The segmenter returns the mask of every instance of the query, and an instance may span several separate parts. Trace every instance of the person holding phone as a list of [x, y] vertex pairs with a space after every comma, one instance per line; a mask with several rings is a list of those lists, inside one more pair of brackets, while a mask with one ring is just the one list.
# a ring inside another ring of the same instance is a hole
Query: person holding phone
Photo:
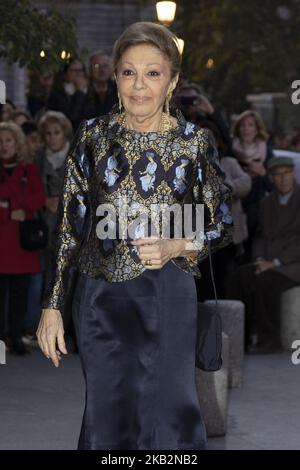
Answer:
[[200, 86], [195, 83], [183, 83], [178, 89], [174, 98], [175, 103], [183, 113], [186, 119], [200, 126], [201, 128], [202, 122], [209, 120], [216, 126], [221, 134], [222, 138], [226, 145], [226, 154], [232, 154], [231, 147], [231, 143], [229, 129], [221, 113], [217, 110], [215, 108]]

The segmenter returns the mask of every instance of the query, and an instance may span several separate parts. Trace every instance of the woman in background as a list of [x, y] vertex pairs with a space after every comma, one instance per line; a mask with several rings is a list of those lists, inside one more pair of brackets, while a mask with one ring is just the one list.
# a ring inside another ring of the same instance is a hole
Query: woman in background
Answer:
[[45, 219], [49, 229], [49, 246], [51, 250], [53, 233], [57, 219], [57, 214], [58, 200], [61, 193], [63, 181], [65, 159], [69, 149], [73, 133], [71, 123], [65, 115], [57, 111], [47, 111], [41, 118], [38, 125], [38, 130], [44, 146], [44, 152], [38, 160], [38, 164], [40, 171], [46, 190]]
[[27, 251], [20, 246], [19, 229], [20, 222], [32, 218], [35, 211], [39, 209], [44, 205], [45, 197], [42, 181], [39, 175], [37, 165], [25, 162], [26, 152], [26, 143], [24, 134], [18, 125], [12, 122], [0, 123], [0, 339], [5, 340], [9, 337], [9, 350], [17, 354], [23, 354], [27, 352], [22, 340], [22, 336], [26, 311], [30, 274], [40, 272], [40, 253], [36, 251]]
[[[250, 175], [243, 170], [237, 159], [227, 154], [227, 146], [222, 137], [222, 135], [216, 125], [210, 121], [201, 121], [201, 127], [207, 129], [212, 133], [212, 137], [215, 145], [218, 150], [220, 158], [220, 165], [226, 176], [226, 182], [232, 191], [232, 205], [231, 209], [233, 221], [233, 237], [232, 242], [223, 249], [213, 254], [212, 256], [217, 294], [219, 298], [228, 298], [228, 288], [231, 276], [241, 262], [243, 262], [245, 250], [244, 245], [248, 237], [247, 219], [241, 203], [251, 190], [252, 181]], [[202, 276], [197, 282], [199, 300], [203, 301], [214, 298], [214, 293], [208, 259], [205, 259], [201, 264], [200, 268]]]
[[256, 112], [252, 110], [245, 110], [238, 118], [233, 127], [233, 144], [232, 146], [234, 153], [242, 167], [250, 176], [252, 180], [252, 186], [251, 190], [243, 200], [243, 207], [247, 216], [248, 239], [245, 243], [246, 256], [244, 261], [250, 260], [252, 242], [258, 222], [258, 208], [260, 200], [264, 197], [271, 188], [271, 184], [266, 175], [266, 168], [267, 162], [273, 155], [272, 150], [268, 142], [268, 134], [261, 116]]
[[84, 113], [83, 109], [85, 104], [88, 86], [88, 78], [84, 64], [80, 61], [73, 58], [65, 65], [63, 72], [57, 75], [47, 102], [46, 109], [51, 110], [58, 111], [62, 113], [71, 121], [74, 131], [77, 129], [81, 121], [84, 117]]

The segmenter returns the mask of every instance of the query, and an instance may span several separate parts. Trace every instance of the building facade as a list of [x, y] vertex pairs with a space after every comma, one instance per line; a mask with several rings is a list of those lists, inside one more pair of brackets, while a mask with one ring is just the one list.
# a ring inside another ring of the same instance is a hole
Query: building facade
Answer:
[[[137, 21], [151, 21], [155, 20], [155, 1], [127, 0], [80, 0], [76, 1], [72, 0], [34, 0], [33, 2], [38, 8], [47, 9], [54, 7], [60, 11], [75, 17], [79, 44], [80, 48], [86, 50], [86, 55], [96, 50], [102, 49], [110, 54], [114, 42], [123, 30], [130, 24]], [[18, 107], [25, 108], [26, 104], [27, 74], [25, 68], [20, 68], [15, 64], [12, 66], [7, 65], [4, 60], [0, 60], [0, 79], [4, 81], [6, 86], [6, 97], [12, 100]]]

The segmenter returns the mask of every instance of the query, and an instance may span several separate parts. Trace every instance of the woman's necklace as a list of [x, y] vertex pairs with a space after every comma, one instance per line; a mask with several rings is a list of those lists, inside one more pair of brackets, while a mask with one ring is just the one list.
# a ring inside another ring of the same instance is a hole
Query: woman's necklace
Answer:
[[[169, 130], [173, 128], [174, 126], [170, 118], [167, 114], [163, 112], [159, 127], [158, 132], [164, 132]], [[117, 120], [119, 123], [125, 127], [127, 127], [126, 124], [126, 114], [125, 112], [118, 114]]]

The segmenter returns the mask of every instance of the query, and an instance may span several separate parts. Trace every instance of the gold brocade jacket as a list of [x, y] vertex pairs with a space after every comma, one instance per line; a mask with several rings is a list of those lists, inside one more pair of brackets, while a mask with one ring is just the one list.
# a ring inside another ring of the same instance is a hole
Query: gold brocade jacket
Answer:
[[[48, 284], [43, 297], [42, 308], [55, 308], [63, 312], [67, 293], [71, 268], [94, 278], [104, 278], [110, 282], [118, 282], [138, 277], [146, 268], [139, 260], [137, 248], [129, 243], [131, 237], [120, 236], [119, 228], [121, 217], [120, 208], [125, 200], [130, 202], [130, 207], [147, 213], [153, 203], [169, 206], [175, 204], [203, 204], [204, 208], [205, 241], [200, 243], [195, 239], [195, 248], [200, 247], [196, 261], [183, 257], [172, 258], [172, 262], [179, 268], [201, 278], [198, 263], [208, 255], [208, 239], [213, 251], [231, 242], [232, 237], [231, 192], [225, 183], [225, 176], [219, 165], [218, 153], [213, 144], [209, 131], [186, 121], [181, 113], [177, 111], [178, 126], [163, 132], [139, 132], [125, 128], [117, 119], [117, 111], [116, 106], [108, 115], [94, 118], [81, 123], [66, 159], [63, 189], [59, 204], [55, 248], [55, 262], [48, 277]], [[99, 239], [97, 229], [101, 216], [97, 215], [97, 209], [102, 203], [114, 208], [117, 216], [111, 223], [116, 230], [116, 238]], [[149, 232], [145, 234], [145, 224], [141, 223], [135, 226], [134, 238], [149, 236]], [[157, 219], [154, 223], [158, 231], [161, 222]]]

